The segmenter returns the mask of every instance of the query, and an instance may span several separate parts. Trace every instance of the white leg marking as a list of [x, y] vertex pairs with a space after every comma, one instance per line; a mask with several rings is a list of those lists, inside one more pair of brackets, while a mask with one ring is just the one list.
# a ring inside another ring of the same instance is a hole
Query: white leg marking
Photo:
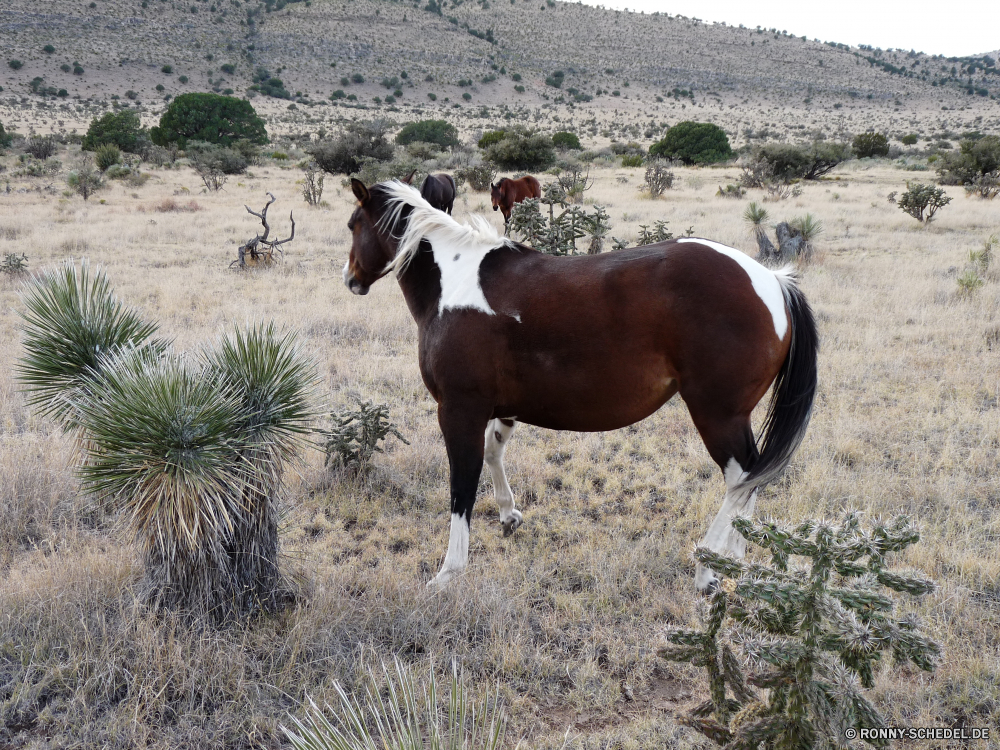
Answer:
[[452, 513], [449, 544], [445, 560], [439, 573], [427, 586], [434, 587], [441, 587], [447, 584], [467, 567], [468, 561], [469, 535], [469, 520], [456, 513]]
[[[755, 488], [751, 489], [733, 490], [736, 486], [747, 474], [734, 458], [730, 458], [723, 472], [727, 486], [727, 491], [721, 508], [700, 545], [716, 552], [733, 555], [738, 559], [744, 557], [746, 542], [731, 526], [732, 517], [751, 515], [754, 509], [757, 493]], [[718, 576], [710, 569], [700, 564], [697, 566], [695, 584], [698, 591], [704, 591], [718, 581]]]
[[486, 432], [484, 459], [490, 471], [504, 535], [508, 536], [523, 522], [522, 514], [515, 509], [514, 497], [508, 482], [503, 465], [503, 458], [506, 446], [516, 427], [516, 423], [510, 426], [505, 425], [500, 419], [495, 419], [488, 424]]

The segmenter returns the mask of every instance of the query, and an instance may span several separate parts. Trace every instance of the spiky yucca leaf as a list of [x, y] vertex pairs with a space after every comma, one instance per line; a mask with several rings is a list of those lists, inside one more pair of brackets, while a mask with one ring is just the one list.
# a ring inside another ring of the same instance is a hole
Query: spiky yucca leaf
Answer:
[[396, 659], [393, 672], [383, 663], [380, 676], [373, 668], [368, 670], [369, 683], [362, 698], [351, 697], [339, 683], [334, 683], [340, 699], [337, 708], [326, 706], [326, 713], [333, 715], [332, 721], [310, 698], [304, 721], [292, 716], [293, 728], [282, 728], [295, 750], [498, 750], [502, 745], [506, 729], [506, 717], [497, 696], [487, 694], [477, 706], [469, 697], [465, 680], [453, 663], [448, 685], [450, 691], [446, 708], [440, 704], [437, 678], [432, 664], [427, 682], [421, 686], [414, 674]]
[[124, 350], [150, 345], [160, 351], [166, 348], [166, 342], [152, 340], [158, 325], [143, 320], [136, 312], [124, 306], [114, 295], [102, 270], [92, 272], [87, 262], [82, 262], [79, 272], [72, 262], [46, 272], [29, 284], [24, 291], [22, 297], [26, 310], [21, 313], [25, 355], [18, 364], [18, 379], [28, 393], [28, 402], [44, 415], [54, 417], [66, 430], [78, 427], [73, 408], [76, 396], [87, 390], [97, 377], [104, 358]]
[[222, 338], [217, 347], [204, 353], [208, 374], [217, 380], [222, 390], [240, 402], [244, 429], [249, 443], [268, 447], [281, 461], [290, 458], [310, 431], [312, 421], [316, 416], [313, 404], [317, 379], [315, 364], [299, 352], [294, 332], [277, 334], [273, 323], [258, 325]]
[[93, 382], [87, 392], [77, 396], [73, 403], [87, 438], [87, 460], [80, 468], [85, 488], [120, 511], [127, 527], [145, 548], [195, 550], [208, 539], [219, 539], [232, 531], [234, 517], [241, 512], [240, 493], [247, 473], [234, 457], [242, 443], [240, 432], [241, 411], [237, 402], [220, 394], [213, 384], [175, 358], [161, 356], [150, 350], [137, 350], [106, 358], [101, 364], [101, 378]]

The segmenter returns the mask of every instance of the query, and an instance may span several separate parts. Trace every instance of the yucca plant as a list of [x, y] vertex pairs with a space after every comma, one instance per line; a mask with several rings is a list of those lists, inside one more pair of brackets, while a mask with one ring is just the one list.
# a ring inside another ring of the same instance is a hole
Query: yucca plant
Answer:
[[247, 440], [241, 430], [243, 415], [238, 398], [221, 393], [214, 382], [176, 357], [153, 355], [147, 351], [127, 351], [104, 362], [100, 378], [74, 400], [80, 426], [85, 436], [85, 457], [80, 469], [84, 490], [117, 513], [128, 535], [136, 542], [145, 560], [144, 599], [153, 606], [208, 615], [223, 621], [236, 610], [240, 589], [231, 570], [230, 550], [239, 521], [246, 512], [244, 505], [249, 473], [238, 455]]
[[332, 720], [311, 699], [304, 720], [291, 716], [294, 728], [281, 727], [296, 750], [497, 750], [502, 746], [506, 729], [506, 717], [497, 695], [486, 694], [477, 705], [470, 699], [466, 682], [453, 661], [449, 677], [447, 703], [443, 705], [433, 664], [430, 668], [428, 680], [421, 686], [413, 673], [396, 658], [392, 672], [384, 663], [379, 671], [370, 668], [363, 698], [352, 698], [338, 682], [333, 683], [340, 699], [337, 707], [325, 707]]
[[810, 213], [806, 213], [804, 216], [795, 218], [788, 223], [800, 233], [805, 243], [811, 243], [817, 236], [823, 232], [823, 226], [821, 221], [817, 219]]
[[167, 343], [151, 338], [156, 329], [115, 299], [105, 276], [70, 264], [37, 280], [25, 293], [24, 336], [26, 355], [21, 361], [20, 378], [29, 393], [29, 401], [78, 437], [83, 456], [80, 471], [85, 491], [115, 513], [142, 551], [146, 565], [145, 600], [154, 606], [205, 615], [221, 623], [274, 605], [280, 593], [277, 529], [278, 493], [286, 465], [304, 441], [312, 416], [314, 368], [296, 348], [294, 334], [278, 335], [271, 324], [224, 337], [219, 344], [188, 363], [169, 353]]
[[223, 395], [237, 402], [239, 423], [236, 434], [242, 435], [242, 445], [236, 446], [243, 498], [241, 511], [233, 520], [231, 535], [225, 543], [236, 588], [242, 599], [240, 611], [251, 611], [258, 607], [273, 608], [279, 589], [277, 524], [279, 511], [277, 494], [287, 465], [306, 443], [314, 415], [313, 408], [317, 378], [314, 364], [299, 353], [295, 333], [278, 334], [271, 323], [225, 336], [214, 349], [204, 351], [205, 373]]
[[749, 203], [743, 215], [744, 220], [748, 223], [752, 234], [758, 245], [759, 251], [756, 259], [760, 262], [773, 262], [780, 259], [780, 253], [771, 242], [767, 235], [765, 222], [770, 218], [767, 209], [754, 201]]
[[103, 361], [109, 356], [128, 350], [149, 346], [162, 353], [168, 343], [153, 338], [159, 326], [147, 321], [116, 298], [104, 273], [99, 270], [93, 273], [85, 260], [79, 270], [71, 263], [46, 271], [28, 286], [22, 296], [25, 309], [21, 314], [25, 356], [18, 362], [19, 380], [28, 392], [28, 403], [43, 415], [56, 419], [64, 429], [73, 430], [77, 422], [74, 412], [75, 401], [99, 378]]
[[[869, 532], [862, 530], [858, 513], [852, 513], [839, 525], [808, 520], [790, 529], [772, 521], [756, 523], [744, 518], [732, 519], [733, 528], [748, 541], [771, 552], [771, 565], [744, 562], [700, 547], [695, 553], [697, 561], [730, 578], [713, 596], [705, 631], [678, 630], [667, 635], [671, 645], [658, 651], [661, 657], [706, 668], [710, 678], [710, 698], [680, 720], [726, 748], [751, 750], [760, 747], [794, 750], [847, 747], [844, 738], [862, 728], [885, 726], [886, 722], [861, 690], [873, 686], [876, 667], [889, 652], [896, 663], [911, 662], [922, 670], [933, 671], [941, 648], [923, 633], [914, 617], [893, 618], [894, 600], [877, 589], [881, 587], [919, 597], [933, 591], [934, 583], [915, 575], [890, 572], [885, 558], [919, 541], [919, 534], [904, 515], [875, 525]], [[730, 643], [743, 652], [752, 669], [748, 671], [736, 657]], [[808, 566], [795, 566], [793, 558], [807, 559]], [[872, 738], [871, 743], [882, 747], [887, 741]]]

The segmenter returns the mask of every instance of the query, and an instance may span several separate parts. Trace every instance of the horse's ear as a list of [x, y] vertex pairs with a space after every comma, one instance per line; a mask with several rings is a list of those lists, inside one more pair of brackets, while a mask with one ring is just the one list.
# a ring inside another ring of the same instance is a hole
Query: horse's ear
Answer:
[[353, 193], [363, 206], [370, 200], [370, 194], [367, 187], [359, 180], [355, 178], [351, 178], [351, 185]]
[[414, 169], [409, 175], [402, 180], [406, 185], [412, 185], [412, 181], [416, 173], [417, 169]]

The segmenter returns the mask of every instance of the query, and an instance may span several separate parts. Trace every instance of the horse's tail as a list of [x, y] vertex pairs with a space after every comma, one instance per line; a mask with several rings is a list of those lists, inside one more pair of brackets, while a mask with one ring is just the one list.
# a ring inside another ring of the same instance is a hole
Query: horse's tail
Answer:
[[786, 467], [804, 437], [811, 415], [817, 384], [817, 358], [819, 342], [815, 320], [807, 300], [798, 285], [795, 274], [786, 267], [776, 272], [790, 316], [791, 332], [791, 345], [785, 360], [775, 379], [766, 418], [761, 433], [759, 456], [740, 486], [762, 487], [779, 476]]

